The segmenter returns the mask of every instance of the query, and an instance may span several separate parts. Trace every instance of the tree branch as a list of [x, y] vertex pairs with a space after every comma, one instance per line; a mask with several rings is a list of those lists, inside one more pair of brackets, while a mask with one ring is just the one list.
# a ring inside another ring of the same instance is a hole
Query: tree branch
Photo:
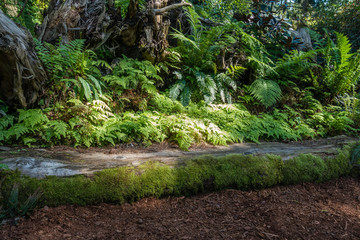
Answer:
[[29, 0], [26, 0], [24, 4], [22, 9], [21, 10], [18, 14], [17, 17], [20, 17], [25, 9], [27, 5], [28, 1]]
[[153, 15], [161, 15], [174, 9], [179, 8], [185, 6], [193, 7], [191, 6], [193, 5], [184, 1], [180, 2], [182, 3], [178, 3], [167, 6], [163, 8], [157, 9], [153, 9], [152, 12], [153, 10]]
[[201, 23], [212, 26], [222, 26], [225, 24], [219, 23], [218, 23], [211, 21], [211, 20], [200, 17], [199, 19], [201, 22]]

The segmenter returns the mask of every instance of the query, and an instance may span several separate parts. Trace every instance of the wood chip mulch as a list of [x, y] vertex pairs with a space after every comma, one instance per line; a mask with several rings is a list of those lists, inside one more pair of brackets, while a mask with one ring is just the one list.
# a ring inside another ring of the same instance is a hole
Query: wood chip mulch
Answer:
[[248, 192], [235, 190], [228, 190], [186, 198], [182, 197], [176, 198], [161, 199], [147, 198], [133, 204], [127, 204], [120, 206], [105, 204], [84, 207], [76, 206], [62, 206], [54, 208], [45, 207], [34, 212], [30, 219], [20, 220], [18, 226], [5, 225], [0, 228], [0, 239], [137, 239], [322, 239], [360, 239], [360, 179], [344, 178], [321, 184], [308, 183], [292, 186], [281, 186], [269, 189]]

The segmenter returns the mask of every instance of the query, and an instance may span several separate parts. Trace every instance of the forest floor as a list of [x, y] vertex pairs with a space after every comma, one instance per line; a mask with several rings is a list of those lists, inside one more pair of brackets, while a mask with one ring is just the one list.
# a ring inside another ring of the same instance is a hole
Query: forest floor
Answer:
[[61, 206], [54, 208], [45, 207], [37, 210], [27, 219], [21, 219], [17, 226], [5, 225], [1, 226], [0, 233], [1, 239], [164, 239], [329, 239], [360, 239], [360, 180], [353, 178], [343, 178], [320, 184], [308, 183], [291, 186], [279, 186], [264, 190], [250, 191], [228, 190], [199, 195], [192, 197], [175, 197], [164, 199], [147, 198], [132, 204], [116, 205], [102, 204], [98, 206]]

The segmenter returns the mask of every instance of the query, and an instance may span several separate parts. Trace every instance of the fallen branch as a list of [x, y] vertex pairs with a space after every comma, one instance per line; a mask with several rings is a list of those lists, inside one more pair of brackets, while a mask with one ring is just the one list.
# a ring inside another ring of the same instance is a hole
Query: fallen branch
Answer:
[[185, 6], [193, 7], [192, 6], [192, 4], [182, 1], [181, 3], [178, 3], [167, 6], [163, 8], [157, 9], [153, 9], [152, 12], [153, 10], [153, 15], [161, 15], [174, 9], [179, 8]]
[[201, 23], [212, 26], [224, 26], [224, 24], [215, 22], [211, 20], [200, 17], [199, 19], [201, 22]]

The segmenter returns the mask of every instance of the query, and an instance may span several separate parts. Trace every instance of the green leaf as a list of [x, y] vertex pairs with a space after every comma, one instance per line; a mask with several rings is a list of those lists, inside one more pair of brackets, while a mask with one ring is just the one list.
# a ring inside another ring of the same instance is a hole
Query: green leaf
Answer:
[[87, 100], [90, 101], [92, 100], [92, 95], [89, 83], [85, 80], [82, 78], [80, 77], [78, 78], [80, 82], [82, 87], [81, 91], [84, 95]]
[[260, 101], [265, 107], [269, 107], [273, 105], [278, 101], [280, 100], [281, 96], [281, 90], [278, 84], [275, 82], [271, 80], [258, 79], [253, 82], [250, 87], [251, 93], [254, 97]]

